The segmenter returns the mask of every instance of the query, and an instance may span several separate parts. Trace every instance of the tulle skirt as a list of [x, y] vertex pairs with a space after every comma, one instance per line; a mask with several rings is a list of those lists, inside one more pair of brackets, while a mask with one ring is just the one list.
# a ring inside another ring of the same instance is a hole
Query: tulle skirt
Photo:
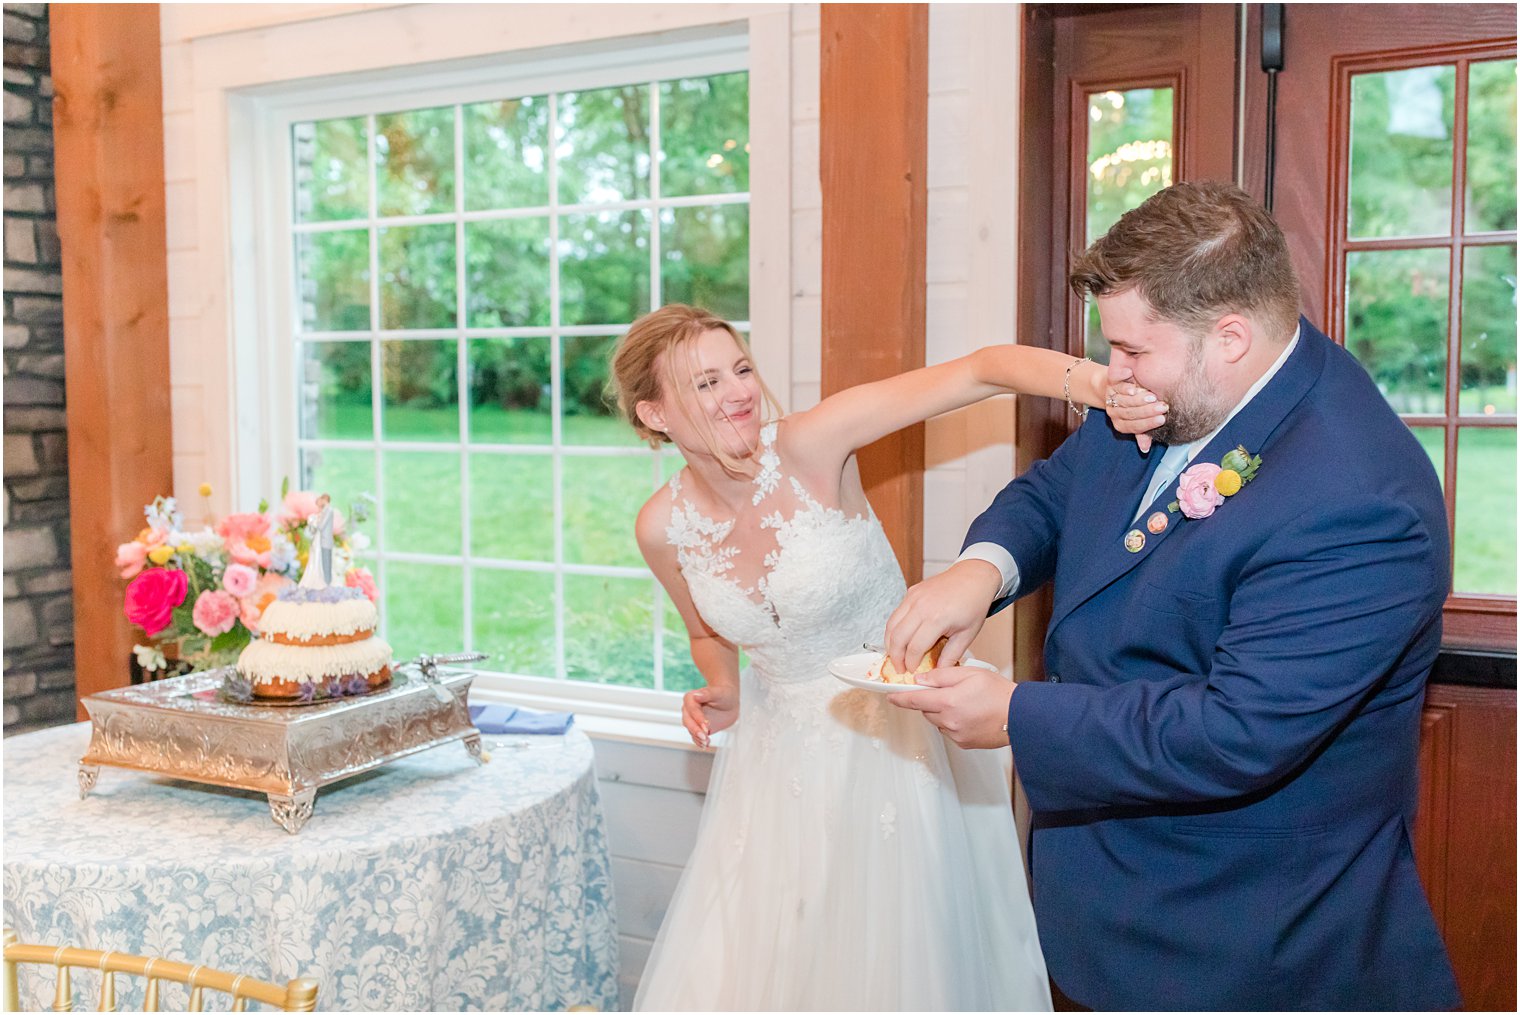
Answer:
[[646, 965], [634, 1005], [636, 1010], [1050, 1010], [1051, 1001], [1010, 804], [1008, 751], [963, 751], [946, 740], [920, 714], [891, 706], [884, 695], [844, 687], [831, 678], [777, 685], [746, 674], [741, 687], [741, 718], [719, 746], [696, 843]]

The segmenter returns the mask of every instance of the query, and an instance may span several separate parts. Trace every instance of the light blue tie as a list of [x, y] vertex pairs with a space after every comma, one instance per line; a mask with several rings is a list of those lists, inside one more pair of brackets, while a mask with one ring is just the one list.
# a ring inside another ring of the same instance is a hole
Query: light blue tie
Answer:
[[1168, 447], [1137, 508], [1132, 523], [1139, 518], [1146, 508], [1162, 490], [1166, 489], [1176, 478], [1186, 466], [1191, 444]]

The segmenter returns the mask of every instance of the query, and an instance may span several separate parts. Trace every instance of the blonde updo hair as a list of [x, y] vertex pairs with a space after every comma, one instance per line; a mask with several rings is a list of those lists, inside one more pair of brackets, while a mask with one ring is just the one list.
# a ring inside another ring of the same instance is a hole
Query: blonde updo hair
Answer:
[[[725, 330], [746, 355], [751, 355], [747, 341], [730, 323], [704, 309], [675, 302], [662, 307], [633, 322], [613, 353], [611, 386], [614, 390], [618, 410], [636, 433], [653, 447], [672, 442], [668, 434], [651, 429], [636, 414], [639, 402], [660, 402], [667, 391], [678, 393], [675, 402], [688, 420], [693, 418], [686, 399], [678, 394], [684, 390], [677, 367], [683, 356], [694, 357], [694, 341], [709, 330]], [[699, 428], [707, 450], [730, 468], [737, 466], [740, 461], [720, 445], [710, 426]], [[763, 398], [765, 419], [775, 419], [781, 415], [779, 403], [755, 370]]]

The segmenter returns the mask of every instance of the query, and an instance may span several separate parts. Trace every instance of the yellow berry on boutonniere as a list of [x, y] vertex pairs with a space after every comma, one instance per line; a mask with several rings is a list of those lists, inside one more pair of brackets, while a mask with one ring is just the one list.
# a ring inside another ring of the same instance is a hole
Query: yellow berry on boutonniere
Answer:
[[1214, 483], [1215, 487], [1220, 494], [1225, 497], [1232, 496], [1240, 490], [1243, 484], [1240, 473], [1232, 469], [1227, 468], [1222, 470], [1215, 476]]
[[171, 559], [175, 552], [175, 548], [165, 545], [160, 545], [149, 551], [148, 556], [149, 560], [153, 563], [161, 566], [167, 563]]

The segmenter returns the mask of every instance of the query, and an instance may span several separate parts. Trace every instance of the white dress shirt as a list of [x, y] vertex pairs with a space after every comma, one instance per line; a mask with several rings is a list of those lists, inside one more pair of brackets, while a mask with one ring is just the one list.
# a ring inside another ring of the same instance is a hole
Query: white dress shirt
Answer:
[[[1187, 444], [1169, 447], [1139, 503], [1132, 521], [1138, 517], [1157, 495], [1171, 483], [1227, 424], [1258, 394], [1283, 366], [1295, 348], [1300, 336], [1300, 329], [1296, 328], [1293, 337], [1268, 370], [1253, 384], [1220, 425], [1207, 435]], [[984, 560], [997, 568], [1003, 580], [997, 599], [1013, 595], [1018, 588], [1019, 576], [1017, 563], [1004, 547], [994, 542], [977, 542], [965, 548], [957, 559], [957, 563], [964, 560]]]

